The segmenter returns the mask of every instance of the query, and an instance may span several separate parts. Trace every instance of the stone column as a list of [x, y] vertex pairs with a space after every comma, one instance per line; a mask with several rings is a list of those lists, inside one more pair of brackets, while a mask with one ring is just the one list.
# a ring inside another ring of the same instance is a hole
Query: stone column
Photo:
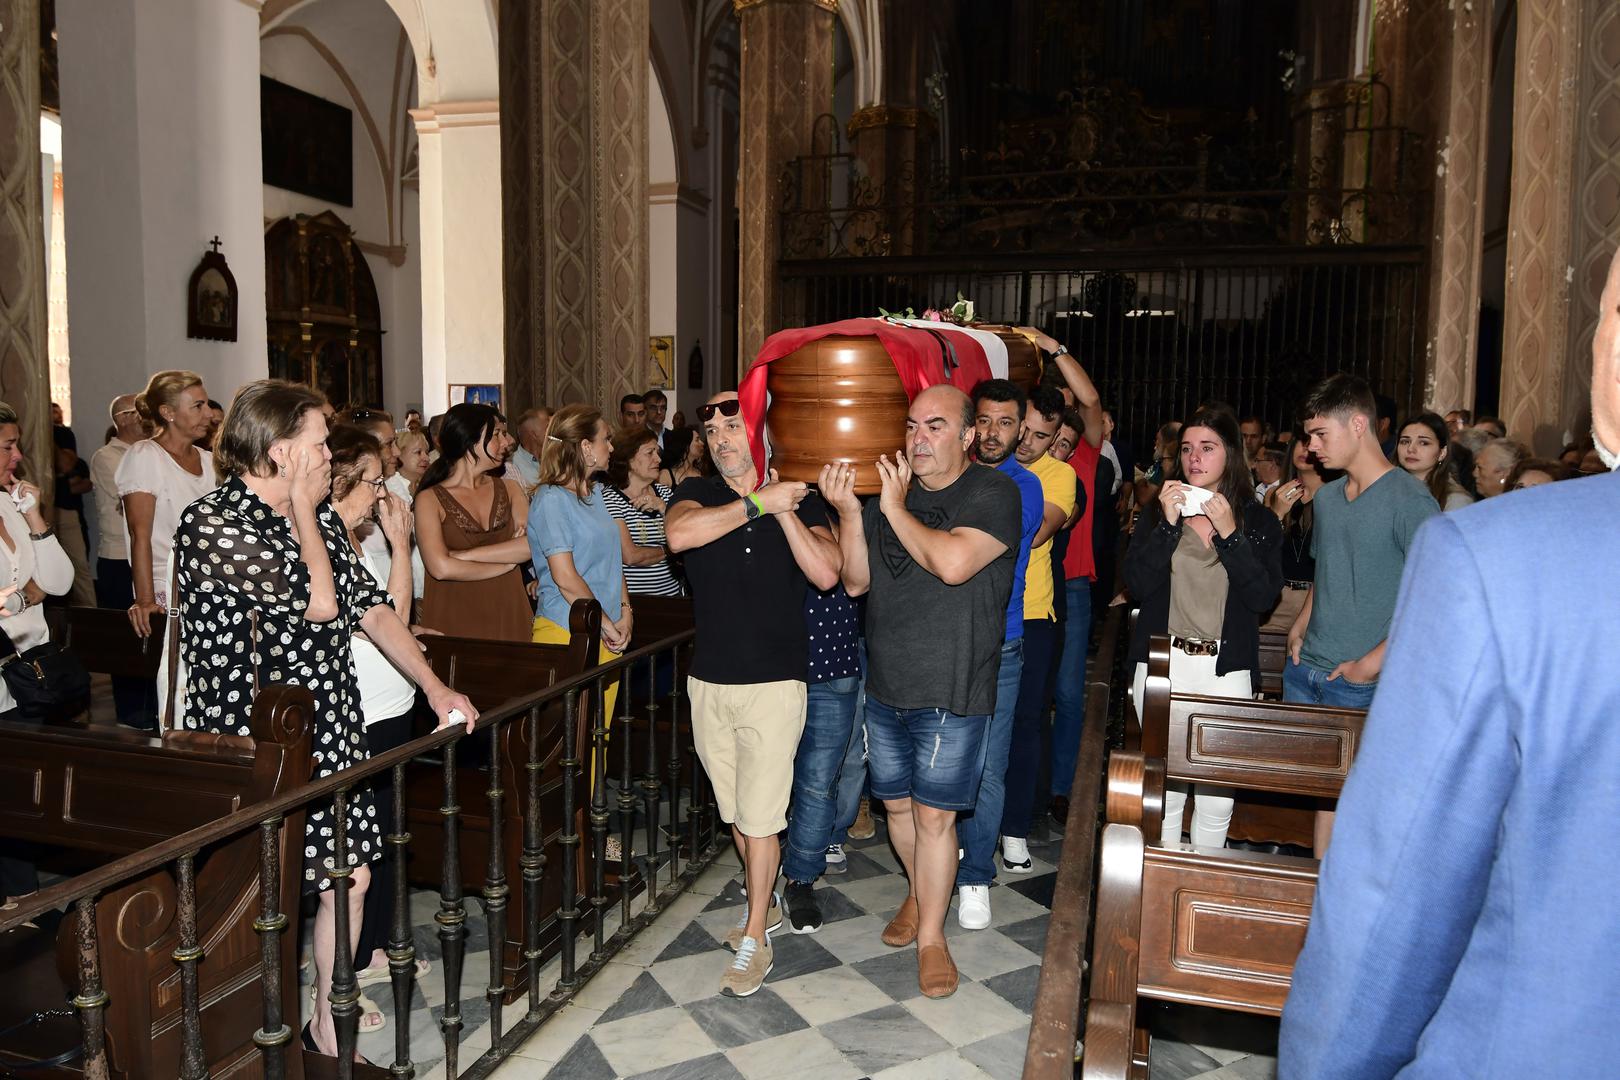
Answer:
[[1429, 274], [1424, 402], [1440, 412], [1474, 406], [1487, 129], [1490, 79], [1490, 22], [1488, 5], [1457, 5], [1449, 12], [1449, 48], [1436, 57], [1436, 94], [1431, 104], [1435, 154], [1432, 217], [1428, 238]]
[[430, 416], [447, 408], [449, 384], [487, 384], [503, 382], [502, 342], [503, 296], [499, 285], [502, 251], [500, 203], [496, 195], [501, 183], [500, 106], [493, 100], [441, 101], [410, 110], [419, 136], [419, 190], [422, 291], [422, 372], [424, 408]]
[[745, 371], [768, 334], [779, 328], [781, 307], [777, 268], [783, 169], [797, 156], [811, 152], [815, 118], [832, 111], [833, 35], [838, 0], [733, 0], [741, 25], [740, 142], [739, 210], [740, 218], [739, 317], [738, 366]]
[[1582, 32], [1603, 0], [1522, 0], [1519, 6], [1514, 97], [1512, 163], [1501, 384], [1501, 410], [1511, 434], [1539, 452], [1556, 452], [1564, 425], [1565, 381], [1569, 373], [1570, 298], [1574, 251], [1570, 209], [1574, 190], [1581, 93]]
[[889, 0], [881, 6], [882, 79], [874, 102], [857, 108], [846, 125], [851, 147], [864, 172], [863, 184], [883, 201], [884, 211], [874, 223], [882, 233], [869, 239], [875, 251], [895, 255], [912, 254], [926, 239], [919, 234], [915, 206], [924, 186], [932, 142], [937, 135], [937, 118], [924, 106], [925, 98], [926, 37], [930, 22], [926, 8], [916, 0]]
[[[203, 0], [58, 0], [56, 7], [61, 78], [66, 260], [76, 434], [80, 447], [100, 446], [107, 404], [115, 395], [141, 390], [151, 372], [175, 367], [200, 373], [211, 397], [227, 404], [240, 385], [268, 373], [264, 232], [264, 196], [260, 126], [260, 48], [257, 4]], [[187, 337], [187, 282], [216, 234], [239, 289], [234, 342]]]
[[42, 500], [52, 499], [52, 444], [48, 410], [49, 392], [45, 258], [42, 210], [42, 181], [39, 119], [40, 105], [39, 0], [0, 0], [0, 145], [0, 398], [15, 409], [21, 421], [21, 433], [30, 478], [40, 487]]
[[645, 390], [648, 349], [647, 280], [647, 75], [650, 32], [648, 0], [537, 0], [500, 5], [499, 45], [503, 117], [501, 127], [505, 310], [505, 366], [508, 396], [514, 408], [584, 402], [614, 410], [621, 394]]
[[1590, 429], [1592, 342], [1600, 314], [1599, 303], [1607, 269], [1620, 237], [1620, 4], [1588, 0], [1583, 5], [1579, 114], [1574, 165], [1570, 266], [1574, 269], [1570, 287], [1567, 345], [1568, 367], [1561, 397], [1561, 427], [1580, 437]]

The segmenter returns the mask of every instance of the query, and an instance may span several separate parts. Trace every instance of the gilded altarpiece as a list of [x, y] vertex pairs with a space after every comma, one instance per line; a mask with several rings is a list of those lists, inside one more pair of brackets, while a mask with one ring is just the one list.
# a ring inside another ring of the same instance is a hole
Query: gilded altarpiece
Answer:
[[272, 377], [307, 383], [321, 390], [335, 406], [382, 406], [382, 333], [378, 298], [372, 275], [349, 227], [330, 211], [313, 217], [301, 215], [279, 221], [265, 233], [269, 368]]

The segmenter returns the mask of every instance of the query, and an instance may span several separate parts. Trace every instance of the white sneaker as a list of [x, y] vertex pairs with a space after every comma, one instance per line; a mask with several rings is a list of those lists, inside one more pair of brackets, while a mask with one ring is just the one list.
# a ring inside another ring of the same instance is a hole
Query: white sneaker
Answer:
[[989, 885], [964, 885], [959, 887], [958, 923], [964, 930], [979, 930], [988, 928], [991, 923], [991, 911], [989, 899]]
[[836, 843], [828, 846], [825, 853], [826, 874], [833, 875], [848, 873], [847, 858], [842, 843]]
[[1029, 853], [1026, 838], [1002, 837], [1001, 844], [1002, 865], [1008, 872], [1018, 874], [1028, 874], [1032, 872], [1033, 866]]

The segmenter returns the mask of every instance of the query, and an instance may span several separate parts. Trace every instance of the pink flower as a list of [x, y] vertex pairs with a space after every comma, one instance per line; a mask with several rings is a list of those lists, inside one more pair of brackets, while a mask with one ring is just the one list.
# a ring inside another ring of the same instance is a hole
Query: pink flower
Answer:
[[938, 309], [928, 308], [922, 313], [922, 319], [929, 321], [944, 322], [946, 318], [945, 314]]

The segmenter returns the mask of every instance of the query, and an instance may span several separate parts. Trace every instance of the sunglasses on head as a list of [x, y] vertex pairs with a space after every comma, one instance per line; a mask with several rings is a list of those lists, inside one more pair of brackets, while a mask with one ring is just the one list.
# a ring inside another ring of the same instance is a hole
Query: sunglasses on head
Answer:
[[717, 413], [725, 417], [732, 417], [737, 416], [740, 410], [740, 399], [733, 398], [715, 403], [704, 404], [698, 407], [698, 416], [702, 422], [707, 422], [713, 419]]

